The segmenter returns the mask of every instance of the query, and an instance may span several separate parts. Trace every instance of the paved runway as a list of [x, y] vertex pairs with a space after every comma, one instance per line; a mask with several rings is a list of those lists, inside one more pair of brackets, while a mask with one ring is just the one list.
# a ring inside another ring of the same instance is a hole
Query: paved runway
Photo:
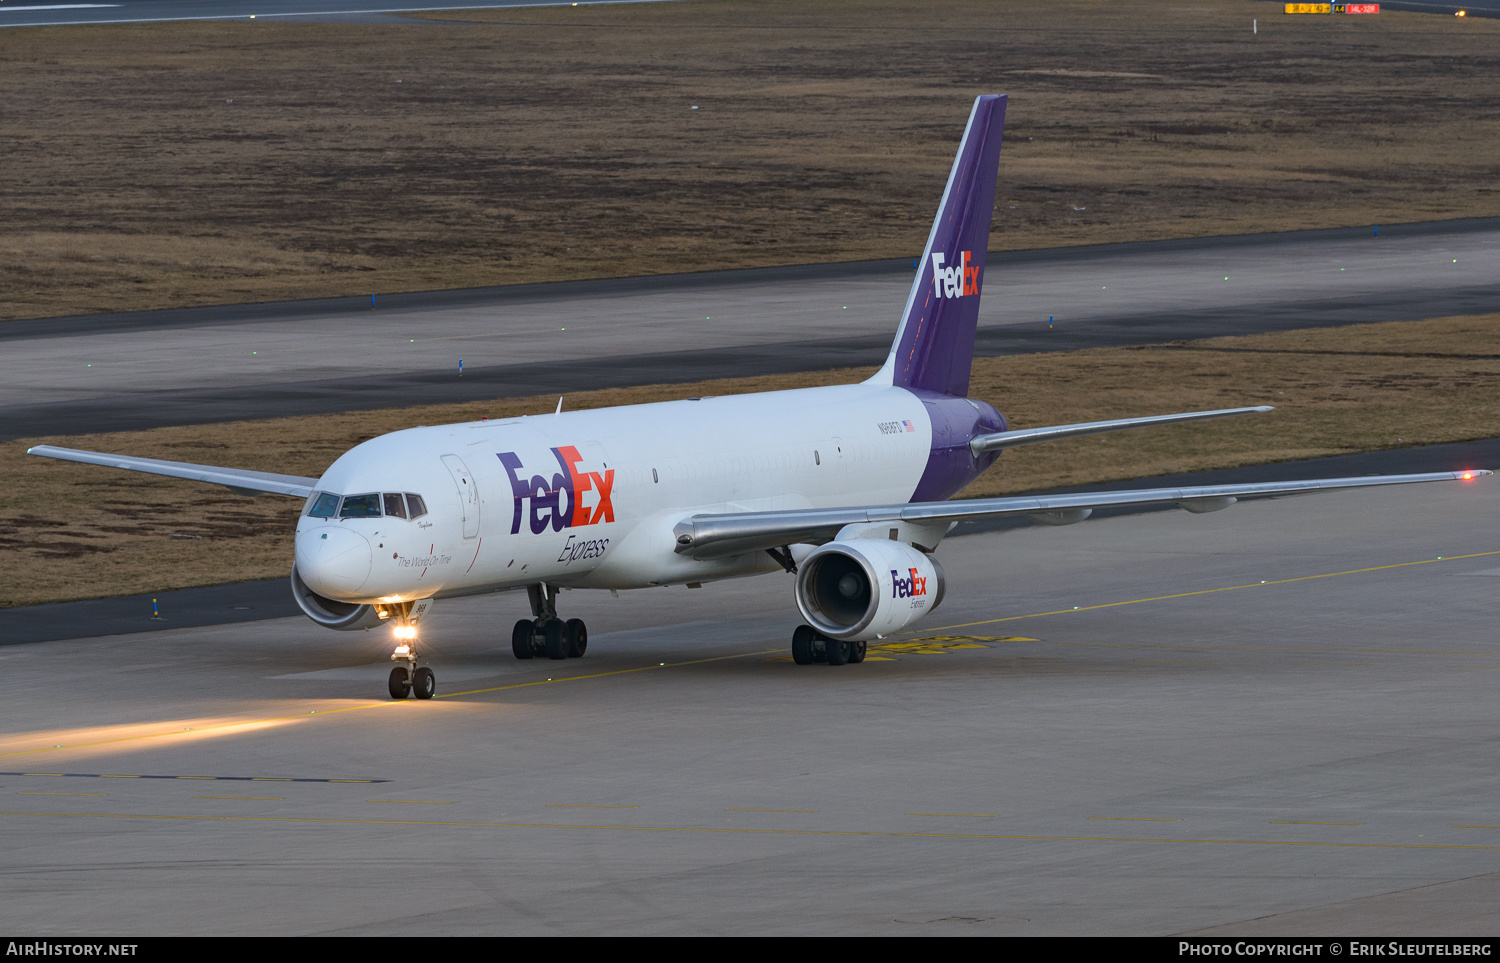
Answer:
[[608, 595], [565, 592], [563, 611], [589, 620], [593, 639], [584, 661], [516, 663], [502, 643], [525, 600], [504, 595], [439, 603], [426, 631], [441, 695], [430, 704], [382, 699], [386, 633], [330, 633], [301, 618], [4, 648], [10, 688], [0, 710], [0, 917], [32, 934], [299, 933], [870, 933], [1350, 934], [1493, 935], [1500, 918], [1500, 813], [1496, 800], [1500, 486], [1494, 480], [1243, 504], [1207, 517], [1171, 512], [949, 539], [938, 552], [952, 583], [930, 623], [859, 667], [793, 666], [785, 642], [795, 619], [787, 577]]
[[[911, 261], [888, 261], [430, 293], [356, 299], [181, 310], [0, 323], [0, 439], [386, 407], [879, 363], [888, 349], [911, 281]], [[983, 354], [1031, 352], [1500, 310], [1500, 218], [1396, 226], [1072, 248], [994, 255], [987, 272], [978, 349]]]
[[391, 3], [380, 0], [102, 0], [95, 2], [52, 2], [23, 0], [0, 4], [0, 26], [42, 26], [179, 21], [183, 20], [280, 19], [301, 22], [354, 22], [422, 25], [434, 22], [393, 16], [404, 12], [490, 9], [518, 7], [595, 5], [600, 3], [667, 2], [671, 0], [589, 0], [579, 5], [567, 0], [494, 0], [464, 3], [460, 0], [397, 0]]

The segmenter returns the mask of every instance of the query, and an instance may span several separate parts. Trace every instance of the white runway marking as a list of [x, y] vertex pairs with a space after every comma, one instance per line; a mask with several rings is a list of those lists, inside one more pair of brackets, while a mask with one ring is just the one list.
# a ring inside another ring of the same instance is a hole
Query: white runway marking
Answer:
[[109, 4], [78, 3], [72, 4], [33, 5], [25, 6], [7, 6], [0, 3], [0, 12], [11, 11], [48, 11], [72, 9], [101, 8], [112, 8], [120, 6], [120, 4]]

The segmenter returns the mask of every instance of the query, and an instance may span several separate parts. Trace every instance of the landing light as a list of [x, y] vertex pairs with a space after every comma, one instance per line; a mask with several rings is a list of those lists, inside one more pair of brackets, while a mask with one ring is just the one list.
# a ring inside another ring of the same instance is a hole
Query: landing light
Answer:
[[[393, 628], [393, 637], [399, 640], [408, 641], [415, 639], [417, 634], [416, 627], [411, 625], [398, 625]], [[398, 648], [406, 648], [406, 646], [402, 646]]]

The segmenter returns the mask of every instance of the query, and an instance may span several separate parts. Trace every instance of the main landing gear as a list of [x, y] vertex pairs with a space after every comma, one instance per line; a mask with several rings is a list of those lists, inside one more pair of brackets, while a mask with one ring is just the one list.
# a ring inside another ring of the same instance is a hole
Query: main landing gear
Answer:
[[834, 640], [805, 625], [801, 625], [794, 632], [792, 638], [792, 655], [795, 663], [801, 665], [824, 663], [831, 665], [856, 664], [865, 660], [867, 646], [865, 641]]
[[558, 618], [556, 610], [556, 591], [544, 583], [527, 587], [534, 618], [530, 620], [520, 620], [514, 626], [512, 636], [512, 650], [517, 659], [527, 659], [543, 656], [555, 660], [581, 657], [586, 653], [588, 635], [585, 623], [579, 619], [570, 619], [565, 622]]

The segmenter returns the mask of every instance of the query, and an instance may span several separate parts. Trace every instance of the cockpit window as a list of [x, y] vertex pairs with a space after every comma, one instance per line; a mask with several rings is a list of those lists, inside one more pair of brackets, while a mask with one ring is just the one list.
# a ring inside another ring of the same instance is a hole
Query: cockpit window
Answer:
[[344, 498], [340, 512], [340, 517], [347, 518], [369, 518], [381, 516], [380, 499], [379, 494], [363, 494], [359, 495], [349, 495]]
[[326, 518], [331, 517], [337, 514], [340, 498], [336, 493], [320, 492], [313, 495], [308, 501], [307, 516]]
[[402, 494], [387, 493], [382, 495], [385, 515], [402, 518], [406, 518], [407, 514]]
[[409, 517], [415, 519], [427, 514], [425, 503], [421, 496], [413, 493], [406, 493], [406, 499], [410, 514]]

